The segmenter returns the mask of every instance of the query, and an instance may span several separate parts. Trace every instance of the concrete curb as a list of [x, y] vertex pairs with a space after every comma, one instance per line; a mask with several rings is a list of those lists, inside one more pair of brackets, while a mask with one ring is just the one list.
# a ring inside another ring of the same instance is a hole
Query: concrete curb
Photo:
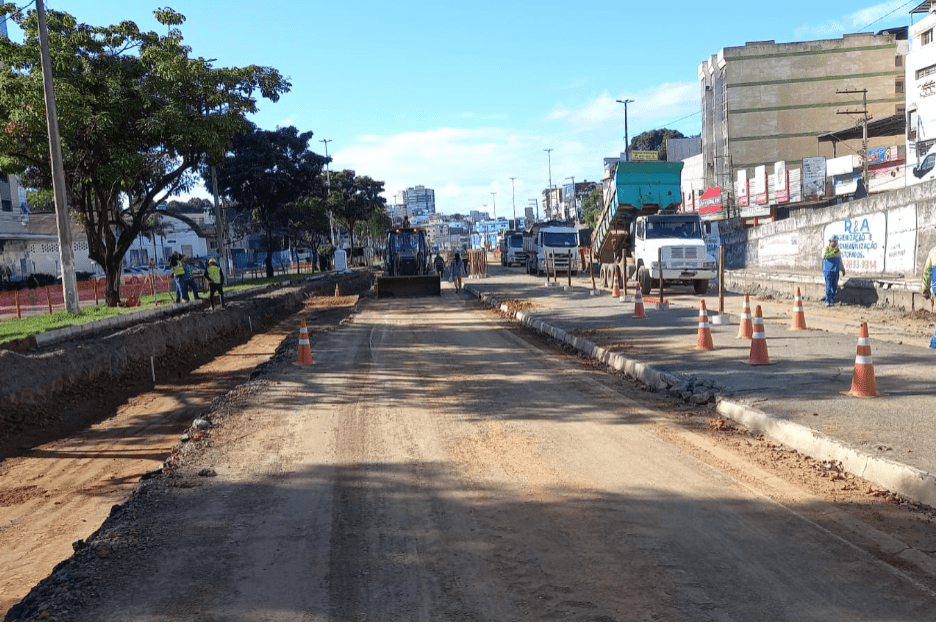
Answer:
[[[846, 471], [917, 502], [936, 507], [936, 476], [904, 464], [876, 457], [852, 448], [817, 431], [789, 421], [774, 417], [762, 411], [725, 399], [718, 399], [715, 408], [716, 412], [774, 441], [785, 445], [813, 458], [839, 461]], [[647, 364], [597, 346], [592, 342], [572, 335], [539, 319], [536, 315], [526, 311], [517, 311], [513, 316], [524, 325], [538, 332], [570, 345], [581, 353], [656, 389], [664, 391], [677, 385], [680, 380], [677, 376], [660, 371]], [[466, 285], [466, 290], [488, 305], [506, 311], [496, 297]]]

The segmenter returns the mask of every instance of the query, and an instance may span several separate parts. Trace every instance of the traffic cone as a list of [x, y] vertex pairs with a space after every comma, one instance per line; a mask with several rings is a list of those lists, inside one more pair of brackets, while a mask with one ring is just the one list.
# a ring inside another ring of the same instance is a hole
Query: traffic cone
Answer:
[[697, 343], [696, 350], [714, 350], [713, 341], [709, 324], [705, 301], [703, 298], [700, 303], [699, 321]]
[[737, 337], [739, 339], [751, 339], [753, 331], [749, 294], [745, 292], [743, 308], [740, 318], [739, 330]]
[[792, 324], [790, 329], [795, 330], [807, 330], [801, 296], [799, 287], [797, 287], [794, 302]]
[[860, 327], [856, 358], [851, 389], [847, 394], [852, 396], [866, 398], [880, 396], [877, 390], [873, 367], [867, 322], [863, 322]]
[[770, 364], [768, 353], [763, 319], [761, 306], [757, 305], [754, 321], [749, 359], [749, 365], [765, 365]]
[[340, 287], [338, 283], [336, 283], [335, 288], [334, 297], [341, 297]]
[[642, 290], [638, 287], [635, 291], [635, 303], [634, 318], [646, 318], [642, 296]]
[[311, 365], [314, 363], [310, 345], [305, 318], [301, 320], [299, 339], [298, 350], [297, 365]]
[[620, 298], [620, 285], [618, 272], [615, 268], [614, 272], [613, 285], [613, 292], [612, 296], [615, 298]]

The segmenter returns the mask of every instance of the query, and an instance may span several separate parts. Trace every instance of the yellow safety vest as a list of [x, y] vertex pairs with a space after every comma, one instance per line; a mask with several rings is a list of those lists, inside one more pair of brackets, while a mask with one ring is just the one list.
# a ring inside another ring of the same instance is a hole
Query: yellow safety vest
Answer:
[[216, 284], [221, 284], [221, 273], [220, 268], [216, 265], [213, 264], [209, 265], [207, 270], [210, 281]]
[[184, 275], [184, 267], [182, 262], [178, 261], [172, 268], [173, 275], [177, 277]]

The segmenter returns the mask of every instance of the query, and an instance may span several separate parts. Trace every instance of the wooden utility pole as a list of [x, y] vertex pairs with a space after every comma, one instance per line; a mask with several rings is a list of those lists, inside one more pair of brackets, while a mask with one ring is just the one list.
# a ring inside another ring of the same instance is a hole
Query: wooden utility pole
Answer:
[[55, 206], [64, 299], [66, 310], [77, 315], [80, 311], [69, 215], [67, 207], [64, 170], [53, 83], [43, 0], [36, 0], [41, 61], [50, 148], [54, 200]]
[[854, 94], [861, 93], [863, 96], [863, 109], [859, 111], [845, 110], [847, 111], [837, 111], [837, 114], [841, 114], [854, 115], [861, 114], [860, 122], [862, 125], [862, 149], [860, 154], [862, 161], [862, 179], [866, 194], [870, 192], [869, 185], [868, 162], [868, 123], [872, 117], [870, 115], [867, 106], [867, 89], [859, 90], [837, 90], [836, 94]]

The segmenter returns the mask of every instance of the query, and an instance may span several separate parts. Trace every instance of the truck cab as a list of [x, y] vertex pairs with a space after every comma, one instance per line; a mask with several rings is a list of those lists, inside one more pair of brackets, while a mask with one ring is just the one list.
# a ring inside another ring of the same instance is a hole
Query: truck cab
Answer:
[[637, 218], [634, 226], [632, 247], [637, 273], [637, 280], [643, 294], [649, 294], [656, 283], [692, 285], [696, 294], [703, 295], [707, 290], [709, 281], [716, 278], [716, 260], [708, 251], [701, 221], [697, 214], [655, 214]]
[[573, 227], [553, 226], [535, 227], [524, 235], [523, 240], [527, 258], [527, 273], [541, 275], [545, 273], [554, 272], [558, 275], [565, 274], [571, 270], [572, 275], [578, 273], [576, 260], [578, 256], [578, 248], [579, 244], [578, 231]]
[[522, 266], [526, 266], [527, 256], [523, 246], [523, 233], [515, 231], [507, 231], [502, 239], [501, 256], [501, 262], [503, 266], [511, 266], [515, 264]]

